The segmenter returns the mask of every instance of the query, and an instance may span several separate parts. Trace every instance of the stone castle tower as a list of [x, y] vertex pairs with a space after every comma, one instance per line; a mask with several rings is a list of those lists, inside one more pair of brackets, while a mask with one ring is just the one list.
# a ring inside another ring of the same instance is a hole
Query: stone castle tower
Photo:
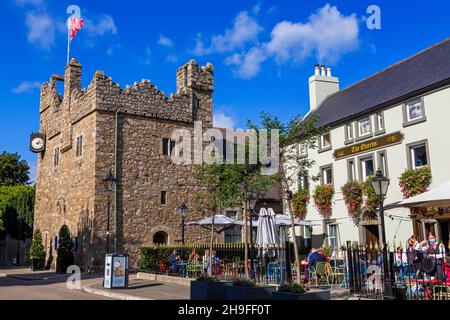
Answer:
[[[73, 58], [65, 69], [65, 76], [53, 75], [48, 83], [42, 85], [40, 100], [40, 132], [46, 134], [46, 150], [39, 155], [36, 186], [35, 227], [41, 230], [48, 255], [56, 256], [55, 239], [63, 225], [68, 228], [76, 244], [75, 263], [83, 267], [101, 266], [106, 249], [106, 239], [108, 220], [108, 194], [105, 190], [103, 180], [110, 170], [117, 181], [116, 188], [110, 193], [111, 201], [109, 222], [110, 252], [124, 252], [130, 254], [131, 264], [135, 265], [140, 247], [161, 243], [175, 244], [181, 240], [181, 217], [177, 209], [183, 201], [189, 206], [189, 220], [200, 219], [193, 210], [195, 193], [200, 190], [196, 183], [194, 166], [190, 165], [181, 166], [173, 164], [167, 152], [167, 144], [174, 129], [181, 128], [193, 130], [195, 120], [202, 121], [204, 129], [212, 126], [213, 65], [209, 64], [201, 68], [193, 59], [177, 70], [177, 92], [167, 97], [147, 80], [122, 89], [101, 71], [97, 71], [87, 88], [83, 89], [81, 83], [82, 65]], [[207, 236], [207, 232], [190, 226], [186, 231], [186, 242], [203, 242]], [[57, 81], [64, 81], [64, 97], [57, 92]]]

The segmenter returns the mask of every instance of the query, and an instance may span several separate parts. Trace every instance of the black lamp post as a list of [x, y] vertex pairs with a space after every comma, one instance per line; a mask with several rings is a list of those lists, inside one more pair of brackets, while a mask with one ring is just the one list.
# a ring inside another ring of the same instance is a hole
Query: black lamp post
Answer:
[[109, 252], [109, 246], [110, 226], [110, 214], [111, 198], [111, 194], [116, 184], [116, 180], [112, 174], [112, 170], [110, 170], [108, 174], [102, 180], [104, 184], [105, 191], [108, 195], [108, 199], [107, 218], [107, 222], [106, 243], [106, 254], [110, 253]]
[[388, 178], [384, 177], [382, 172], [379, 168], [376, 172], [376, 174], [373, 178], [371, 182], [372, 187], [375, 193], [380, 199], [380, 208], [379, 212], [380, 216], [380, 220], [382, 231], [382, 243], [385, 244], [387, 243], [386, 238], [385, 232], [384, 213], [384, 200], [386, 196], [390, 181]]
[[185, 219], [187, 215], [188, 211], [188, 208], [184, 201], [178, 209], [179, 209], [182, 219], [181, 227], [182, 235], [182, 245], [184, 245], [185, 239]]
[[252, 223], [254, 218], [258, 217], [258, 215], [255, 210], [257, 199], [255, 194], [251, 194], [249, 201], [249, 207], [250, 213], [249, 211], [250, 231], [250, 268], [253, 276], [253, 271], [254, 267], [253, 262], [253, 249], [254, 251], [253, 242], [253, 223]]
[[383, 253], [384, 282], [384, 292], [385, 298], [390, 298], [393, 296], [392, 285], [392, 268], [389, 268], [388, 261], [393, 259], [388, 259], [388, 251], [386, 237], [384, 217], [384, 200], [386, 196], [390, 181], [388, 178], [384, 177], [382, 172], [379, 168], [376, 173], [371, 182], [371, 185], [375, 194], [380, 198], [379, 206], [379, 210], [381, 229], [382, 233]]

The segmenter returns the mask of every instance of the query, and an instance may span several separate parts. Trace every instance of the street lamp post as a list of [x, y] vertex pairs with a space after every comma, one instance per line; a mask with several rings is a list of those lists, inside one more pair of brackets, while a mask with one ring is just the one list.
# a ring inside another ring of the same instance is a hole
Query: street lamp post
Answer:
[[181, 227], [182, 235], [182, 245], [184, 245], [185, 239], [185, 219], [187, 215], [188, 209], [187, 205], [183, 202], [178, 209], [179, 209], [182, 219]]
[[371, 182], [371, 185], [375, 194], [379, 197], [379, 212], [382, 236], [383, 250], [383, 257], [384, 279], [384, 296], [387, 298], [391, 298], [393, 295], [391, 279], [390, 280], [391, 271], [388, 264], [388, 251], [386, 237], [384, 215], [384, 201], [386, 196], [390, 181], [388, 178], [384, 177], [382, 172], [379, 168], [376, 173]]
[[116, 180], [112, 174], [112, 170], [110, 170], [108, 174], [102, 180], [104, 184], [105, 192], [107, 192], [108, 196], [107, 218], [107, 222], [106, 243], [106, 254], [110, 253], [109, 252], [109, 248], [110, 228], [110, 214], [111, 198], [111, 194], [116, 184]]
[[250, 227], [250, 267], [252, 275], [253, 276], [254, 265], [252, 264], [254, 263], [253, 258], [253, 219], [258, 216], [255, 210], [255, 206], [257, 201], [256, 195], [252, 194], [250, 197], [249, 202], [249, 207], [250, 211], [249, 215]]

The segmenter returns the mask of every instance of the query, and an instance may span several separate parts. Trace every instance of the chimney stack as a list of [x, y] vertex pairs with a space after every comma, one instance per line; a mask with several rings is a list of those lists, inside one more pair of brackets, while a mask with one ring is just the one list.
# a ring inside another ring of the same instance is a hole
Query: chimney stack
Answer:
[[325, 78], [326, 74], [326, 68], [323, 64], [321, 67], [321, 76], [324, 76]]
[[310, 109], [310, 111], [316, 110], [321, 103], [330, 95], [334, 93], [339, 91], [339, 79], [332, 76], [332, 72], [330, 67], [315, 65], [314, 68], [314, 75], [309, 78]]
[[315, 75], [318, 76], [320, 75], [320, 67], [317, 63], [314, 67], [315, 71]]

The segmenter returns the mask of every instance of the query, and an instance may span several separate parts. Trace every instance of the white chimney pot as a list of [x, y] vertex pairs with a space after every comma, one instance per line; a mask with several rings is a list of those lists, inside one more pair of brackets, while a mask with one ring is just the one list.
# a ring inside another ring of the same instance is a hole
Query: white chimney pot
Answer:
[[322, 65], [321, 68], [321, 76], [326, 76], [326, 69], [324, 65]]
[[332, 76], [331, 69], [329, 66], [327, 69], [327, 77], [331, 77]]

